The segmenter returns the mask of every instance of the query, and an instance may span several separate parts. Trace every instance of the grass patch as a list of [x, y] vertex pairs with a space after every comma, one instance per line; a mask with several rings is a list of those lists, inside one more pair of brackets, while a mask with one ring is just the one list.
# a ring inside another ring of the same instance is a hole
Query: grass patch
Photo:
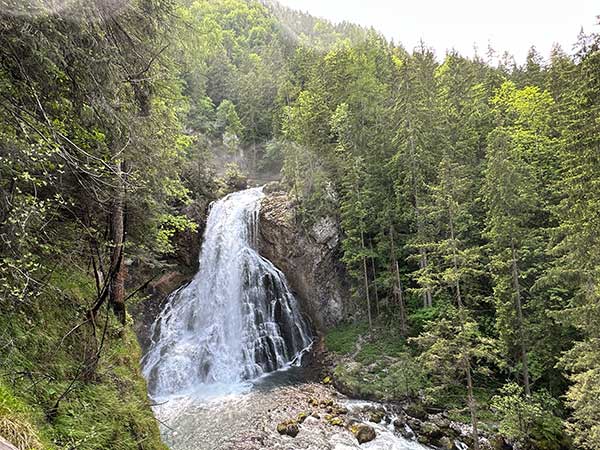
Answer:
[[364, 364], [370, 364], [375, 363], [383, 357], [388, 357], [395, 358], [406, 357], [406, 340], [394, 330], [389, 328], [380, 328], [378, 327], [367, 337], [356, 357], [356, 360]]
[[[371, 331], [365, 322], [351, 324], [344, 324], [332, 330], [325, 338], [326, 349], [345, 358], [337, 366], [334, 371], [334, 377], [338, 385], [346, 392], [356, 397], [386, 400], [395, 400], [415, 397], [426, 382], [422, 375], [422, 371], [411, 354], [405, 340], [395, 329], [381, 324], [376, 324]], [[353, 360], [349, 360], [348, 356], [355, 354]]]
[[335, 328], [328, 333], [325, 338], [325, 344], [328, 351], [343, 355], [347, 355], [353, 353], [355, 350], [356, 343], [359, 337], [368, 331], [368, 324], [361, 322], [356, 323], [349, 323], [341, 325]]
[[[0, 420], [0, 433], [23, 450], [105, 450], [165, 450], [148, 401], [145, 382], [139, 370], [140, 348], [130, 326], [124, 328], [103, 308], [98, 325], [99, 341], [106, 318], [108, 323], [100, 359], [93, 378], [85, 381], [78, 376], [87, 346], [94, 344], [89, 325], [84, 325], [63, 340], [64, 336], [83, 319], [85, 311], [95, 296], [95, 286], [90, 276], [74, 268], [62, 271], [56, 271], [51, 280], [53, 290], [33, 303], [16, 308], [12, 305], [1, 305], [3, 313], [0, 317]], [[77, 378], [72, 391], [61, 401], [55, 417], [49, 420], [47, 413], [74, 378]]]

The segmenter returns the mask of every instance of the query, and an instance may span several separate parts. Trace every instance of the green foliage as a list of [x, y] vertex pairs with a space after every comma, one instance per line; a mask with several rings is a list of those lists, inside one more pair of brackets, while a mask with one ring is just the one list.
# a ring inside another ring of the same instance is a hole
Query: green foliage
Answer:
[[174, 215], [166, 214], [159, 218], [160, 224], [156, 241], [156, 251], [162, 254], [167, 255], [174, 252], [175, 248], [172, 242], [175, 235], [189, 230], [190, 231], [195, 232], [198, 228], [197, 224], [184, 215]]
[[[366, 323], [340, 325], [326, 334], [325, 343], [327, 350], [344, 357], [334, 370], [335, 381], [346, 391], [363, 398], [375, 398], [384, 400], [417, 398], [427, 382], [421, 366], [408, 349], [404, 340], [397, 331], [378, 325], [370, 331]], [[353, 358], [350, 362], [346, 358], [353, 354]]]
[[476, 376], [489, 377], [492, 373], [492, 369], [497, 362], [497, 351], [494, 340], [483, 335], [480, 331], [476, 322], [470, 317], [466, 316], [464, 309], [458, 309], [448, 306], [438, 317], [435, 321], [429, 322], [419, 336], [409, 340], [421, 350], [418, 361], [434, 381], [427, 392], [432, 403], [442, 405], [450, 392], [454, 392], [462, 386], [464, 399], [468, 395], [466, 383], [467, 376]]
[[[504, 431], [515, 439], [549, 449], [563, 443], [557, 419], [542, 410], [571, 407], [566, 427], [578, 447], [587, 450], [600, 448], [598, 385], [600, 228], [599, 149], [600, 47], [598, 35], [581, 36], [573, 57], [555, 47], [547, 64], [533, 48], [522, 67], [506, 56], [496, 68], [478, 57], [468, 59], [450, 51], [441, 61], [423, 42], [410, 53], [373, 31], [346, 23], [336, 25], [272, 3], [237, 0], [133, 0], [109, 16], [98, 0], [82, 4], [75, 21], [56, 15], [0, 16], [0, 296], [3, 357], [32, 380], [12, 376], [0, 378], [0, 431], [51, 448], [159, 448], [158, 437], [142, 393], [132, 337], [109, 317], [109, 348], [102, 354], [95, 380], [77, 381], [51, 424], [44, 415], [75, 376], [86, 338], [76, 333], [56, 350], [56, 343], [79, 322], [98, 295], [96, 282], [105, 279], [115, 240], [109, 237], [122, 198], [128, 285], [135, 284], [140, 273], [153, 272], [172, 262], [177, 253], [176, 237], [197, 227], [189, 217], [201, 217], [210, 200], [247, 186], [247, 173], [280, 171], [296, 207], [299, 227], [309, 227], [327, 215], [342, 225], [341, 258], [352, 281], [353, 301], [348, 315], [359, 322], [335, 329], [326, 336], [327, 349], [355, 362], [336, 369], [336, 377], [360, 394], [392, 399], [427, 394], [434, 403], [451, 405], [462, 418], [467, 374], [473, 374], [471, 392], [480, 405], [504, 379], [531, 379], [531, 385], [566, 403], [557, 406], [544, 393], [525, 397], [512, 386], [495, 399]], [[218, 160], [247, 157], [246, 168], [231, 164], [217, 178], [210, 162], [215, 152]], [[363, 317], [376, 324], [369, 335]], [[36, 322], [48, 325], [45, 333], [33, 328]]]
[[558, 406], [558, 401], [545, 392], [538, 392], [529, 397], [524, 395], [522, 387], [514, 383], [509, 383], [502, 388], [497, 396], [492, 398], [491, 405], [496, 414], [500, 424], [500, 432], [512, 440], [527, 448], [538, 449], [556, 449], [563, 448], [564, 440], [564, 433], [562, 420], [554, 414]]
[[327, 350], [333, 352], [345, 355], [352, 353], [355, 349], [356, 343], [359, 337], [366, 332], [368, 327], [363, 323], [347, 323], [349, 324], [340, 325], [328, 332], [325, 337], [325, 343]]
[[[84, 271], [76, 267], [57, 268], [52, 281], [56, 291], [42, 295], [43, 306], [16, 310], [5, 310], [0, 319], [0, 326], [4, 332], [0, 335], [0, 430], [4, 436], [14, 438], [14, 444], [23, 443], [23, 448], [65, 449], [69, 448], [88, 449], [110, 448], [121, 449], [141, 448], [146, 449], [163, 449], [156, 422], [148, 404], [145, 382], [139, 370], [140, 350], [132, 329], [123, 329], [106, 311], [102, 311], [102, 325], [108, 319], [103, 353], [98, 364], [95, 381], [87, 382], [78, 377], [81, 361], [90, 342], [86, 325], [67, 335], [74, 326], [73, 320], [81, 321], [88, 302], [96, 288]], [[75, 379], [73, 388], [60, 403], [56, 416], [53, 420], [48, 417], [48, 410]]]
[[247, 186], [247, 176], [236, 163], [228, 163], [225, 168], [225, 172], [221, 178], [216, 181], [220, 186], [218, 193], [222, 196], [243, 189]]

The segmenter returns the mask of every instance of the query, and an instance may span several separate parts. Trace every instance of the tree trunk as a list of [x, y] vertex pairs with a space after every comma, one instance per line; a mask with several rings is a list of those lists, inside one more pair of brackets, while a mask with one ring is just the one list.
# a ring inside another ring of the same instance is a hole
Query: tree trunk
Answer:
[[471, 417], [473, 444], [473, 450], [479, 450], [479, 441], [478, 424], [476, 403], [474, 398], [473, 389], [473, 385], [471, 371], [471, 367], [470, 360], [466, 354], [464, 357], [465, 372], [467, 381], [468, 399], [470, 413]]
[[111, 257], [111, 272], [114, 274], [110, 282], [110, 290], [109, 301], [114, 312], [120, 322], [124, 325], [126, 321], [125, 292], [126, 267], [124, 263], [124, 248], [125, 232], [124, 213], [125, 187], [123, 177], [123, 162], [118, 162], [115, 167], [116, 175], [116, 187], [115, 196], [113, 200], [111, 215], [111, 239], [113, 247]]
[[[453, 267], [456, 273], [458, 273], [458, 264], [457, 251], [455, 243], [455, 236], [453, 218], [453, 211], [451, 207], [449, 207], [449, 217], [450, 235], [452, 243], [452, 249]], [[462, 295], [461, 290], [459, 277], [457, 275], [457, 279], [455, 285], [457, 300], [457, 304], [459, 308], [463, 307]]]
[[515, 305], [517, 316], [517, 323], [521, 354], [524, 390], [526, 395], [530, 396], [531, 393], [530, 388], [530, 383], [528, 365], [528, 355], [524, 332], [524, 324], [522, 306], [521, 290], [519, 280], [519, 270], [517, 262], [517, 256], [514, 242], [511, 238], [512, 266], [512, 275], [515, 294]]
[[[412, 184], [415, 213], [415, 219], [417, 227], [417, 235], [420, 242], [422, 235], [422, 228], [420, 214], [419, 189], [417, 184], [416, 149], [410, 118], [407, 122], [409, 133], [409, 142]], [[431, 291], [429, 286], [424, 286], [423, 297], [423, 306], [427, 308], [432, 306], [432, 298]], [[419, 264], [421, 269], [425, 269], [428, 265], [427, 256], [425, 249], [419, 249], [420, 259]]]
[[398, 301], [400, 313], [400, 331], [402, 336], [406, 337], [408, 333], [408, 329], [407, 325], [405, 304], [404, 301], [399, 269], [399, 264], [396, 255], [396, 250], [394, 238], [394, 231], [392, 226], [390, 226], [390, 232], [391, 254], [392, 263], [395, 271], [395, 275], [396, 285], [394, 291], [395, 296], [398, 298]]
[[[371, 308], [368, 277], [367, 264], [367, 260], [366, 256], [363, 256], [363, 268], [364, 278], [365, 290], [367, 302], [367, 307], [369, 327], [371, 330], [372, 326], [372, 321]], [[361, 241], [363, 252], [365, 251], [364, 233], [365, 232], [361, 231]]]
[[[426, 309], [432, 307], [432, 297], [431, 290], [429, 286], [425, 286], [423, 294], [423, 305]], [[424, 249], [420, 249], [419, 252], [421, 256], [420, 263], [420, 268], [423, 269], [427, 268], [428, 264], [427, 255], [426, 251]]]
[[[380, 308], [378, 291], [376, 281], [376, 270], [374, 257], [373, 256], [370, 258], [371, 262], [371, 266], [373, 277], [374, 297], [377, 317], [381, 316], [380, 315]], [[371, 254], [373, 254], [373, 250], [372, 243], [370, 240], [369, 246], [370, 244], [370, 248]]]

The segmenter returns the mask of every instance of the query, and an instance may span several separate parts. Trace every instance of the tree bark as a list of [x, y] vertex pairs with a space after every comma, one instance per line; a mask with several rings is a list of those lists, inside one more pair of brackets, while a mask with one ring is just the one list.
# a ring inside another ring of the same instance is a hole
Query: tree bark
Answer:
[[[363, 256], [363, 268], [364, 278], [365, 290], [367, 302], [367, 309], [369, 326], [370, 330], [372, 327], [372, 323], [371, 306], [369, 288], [368, 276], [367, 265], [367, 260], [366, 256]], [[361, 229], [361, 241], [363, 252], [365, 251], [364, 233]]]
[[[452, 249], [453, 267], [457, 275], [458, 273], [458, 262], [457, 251], [455, 243], [455, 238], [454, 225], [453, 221], [454, 217], [453, 211], [450, 205], [448, 209], [449, 215], [449, 219], [450, 235], [452, 243]], [[458, 275], [455, 284], [457, 300], [457, 304], [459, 308], [463, 307], [462, 295], [461, 291], [460, 282]]]
[[118, 162], [115, 167], [116, 177], [116, 187], [115, 196], [113, 200], [111, 215], [111, 240], [113, 248], [111, 256], [111, 266], [113, 275], [110, 281], [110, 286], [109, 301], [114, 313], [120, 322], [124, 325], [126, 321], [125, 290], [126, 268], [124, 262], [125, 221], [124, 209], [125, 195], [125, 188], [123, 176], [123, 162]]
[[474, 450], [479, 450], [479, 439], [478, 424], [476, 403], [474, 398], [473, 389], [473, 385], [471, 371], [471, 366], [469, 358], [466, 354], [464, 357], [465, 372], [467, 381], [468, 399], [469, 407], [471, 418], [472, 429], [473, 445]]
[[[373, 276], [374, 299], [375, 300], [376, 312], [378, 318], [380, 315], [380, 307], [378, 291], [376, 281], [376, 273], [375, 260], [373, 256], [372, 255], [370, 259], [371, 263], [371, 268]], [[371, 253], [372, 254], [373, 254], [373, 250], [372, 243], [370, 240], [369, 245]]]
[[404, 301], [401, 281], [400, 276], [399, 265], [396, 254], [396, 250], [394, 236], [394, 231], [392, 226], [390, 226], [391, 259], [395, 271], [395, 275], [396, 285], [393, 293], [397, 296], [399, 306], [400, 318], [400, 331], [402, 336], [407, 337], [408, 331], [406, 316], [406, 310]]

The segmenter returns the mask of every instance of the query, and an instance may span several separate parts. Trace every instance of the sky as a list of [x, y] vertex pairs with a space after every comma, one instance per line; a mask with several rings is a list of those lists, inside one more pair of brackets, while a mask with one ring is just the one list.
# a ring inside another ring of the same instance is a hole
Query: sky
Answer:
[[559, 44], [569, 53], [582, 26], [586, 32], [600, 32], [596, 17], [600, 12], [600, 0], [405, 0], [278, 0], [283, 4], [335, 22], [347, 21], [366, 26], [371, 26], [411, 51], [422, 38], [429, 47], [435, 48], [437, 56], [443, 56], [447, 49], [455, 49], [465, 56], [472, 56], [476, 45], [480, 54], [485, 56], [489, 44], [500, 54], [507, 50], [514, 55], [518, 63], [524, 62], [529, 48], [534, 45], [544, 57], [548, 56], [554, 42]]

